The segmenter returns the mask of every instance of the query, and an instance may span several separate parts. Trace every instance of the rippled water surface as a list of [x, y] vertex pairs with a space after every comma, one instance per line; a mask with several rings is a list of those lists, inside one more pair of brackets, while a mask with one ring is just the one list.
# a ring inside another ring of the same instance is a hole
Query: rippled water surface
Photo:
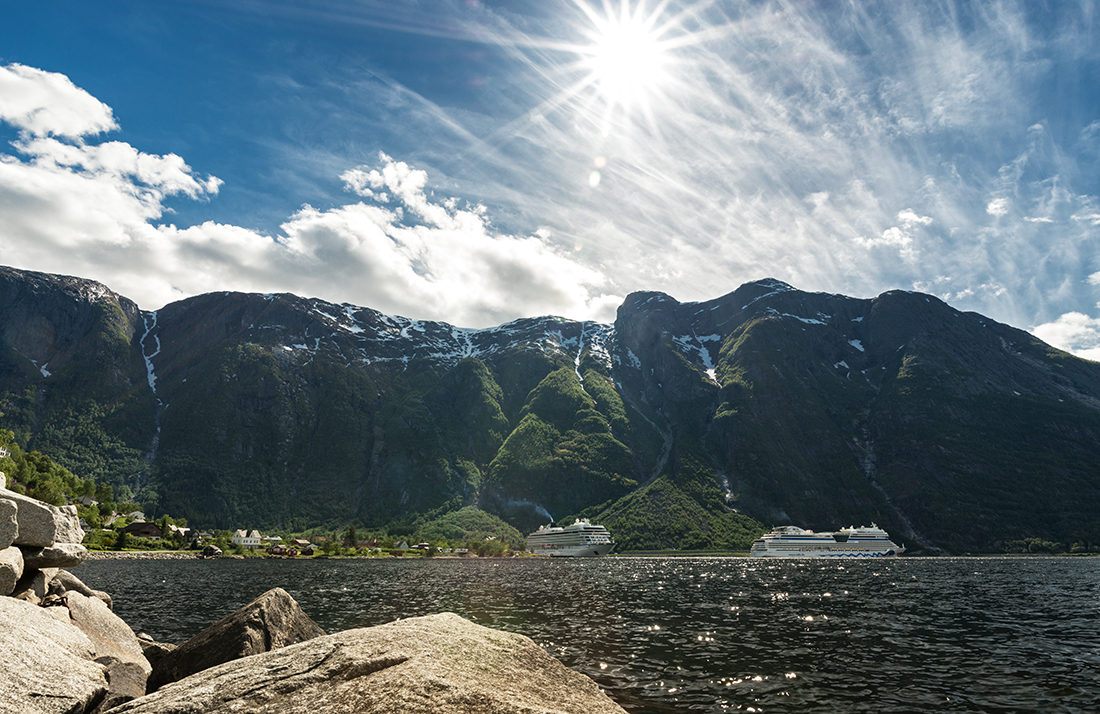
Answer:
[[1100, 712], [1100, 558], [895, 559], [857, 562], [804, 560], [780, 562], [740, 558], [610, 558], [587, 560], [326, 560], [96, 561], [85, 563], [75, 573], [90, 586], [113, 593], [116, 612], [135, 628], [163, 641], [181, 642], [273, 586], [284, 587], [327, 632], [452, 610], [480, 624], [527, 635], [569, 666], [592, 677], [623, 707], [633, 713], [753, 711], [774, 712], [910, 712], [933, 711], [1018, 712]]

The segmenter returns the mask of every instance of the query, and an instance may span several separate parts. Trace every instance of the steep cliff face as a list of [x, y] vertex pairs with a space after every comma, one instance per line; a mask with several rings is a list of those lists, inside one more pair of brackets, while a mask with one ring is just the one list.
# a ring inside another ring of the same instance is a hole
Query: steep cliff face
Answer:
[[162, 509], [207, 526], [385, 525], [441, 508], [478, 504], [525, 530], [554, 516], [589, 515], [609, 525], [625, 548], [744, 547], [764, 522], [827, 529], [876, 521], [910, 544], [958, 550], [996, 550], [1005, 540], [1031, 537], [1100, 543], [1100, 367], [1052, 349], [1026, 333], [950, 307], [932, 296], [896, 291], [869, 300], [802, 292], [775, 280], [760, 280], [707, 303], [681, 303], [659, 292], [629, 295], [612, 326], [549, 317], [524, 319], [486, 330], [468, 330], [290, 295], [208, 294], [147, 313], [94, 282], [0, 268], [0, 318], [3, 421], [28, 447], [41, 449], [81, 475], [128, 486]]
[[33, 447], [48, 453], [64, 454], [66, 464], [79, 473], [113, 473], [117, 482], [138, 477], [145, 467], [144, 454], [154, 434], [153, 399], [147, 385], [144, 362], [134, 336], [141, 335], [142, 319], [136, 304], [96, 282], [74, 277], [49, 275], [0, 267], [0, 392], [3, 396], [4, 425], [14, 430], [23, 444], [33, 440]]
[[870, 519], [922, 544], [958, 549], [995, 548], [1000, 541], [1057, 533], [1062, 540], [1095, 540], [1099, 535], [1093, 513], [1100, 502], [1100, 481], [1086, 465], [1098, 453], [1100, 366], [1056, 351], [1030, 335], [977, 315], [959, 312], [930, 296], [896, 291], [868, 300], [801, 292], [774, 280], [751, 283], [718, 300], [684, 306], [656, 293], [630, 296], [620, 311], [617, 327], [624, 401], [644, 404], [674, 442], [673, 473], [689, 460], [728, 490], [727, 503], [769, 522], [793, 522], [823, 530]]

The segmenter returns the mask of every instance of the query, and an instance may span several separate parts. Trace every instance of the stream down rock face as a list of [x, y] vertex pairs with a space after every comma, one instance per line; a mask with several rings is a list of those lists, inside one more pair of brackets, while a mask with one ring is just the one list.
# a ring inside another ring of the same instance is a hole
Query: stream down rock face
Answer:
[[450, 612], [346, 631], [213, 667], [112, 710], [110, 714], [215, 714], [246, 711], [252, 714], [350, 714], [354, 713], [459, 714], [626, 714], [591, 679], [564, 666], [525, 636], [493, 630], [468, 621]]
[[305, 641], [325, 634], [321, 628], [302, 611], [298, 603], [282, 588], [274, 588], [208, 628], [167, 654], [157, 662], [147, 683], [148, 691], [152, 692], [165, 685], [206, 669], [223, 663]]

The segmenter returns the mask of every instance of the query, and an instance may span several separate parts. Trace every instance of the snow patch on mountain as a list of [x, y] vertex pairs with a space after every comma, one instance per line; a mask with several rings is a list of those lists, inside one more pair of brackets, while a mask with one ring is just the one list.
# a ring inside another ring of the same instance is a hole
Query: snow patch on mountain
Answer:
[[706, 346], [705, 342], [720, 342], [722, 338], [717, 333], [701, 337], [691, 334], [671, 338], [672, 342], [679, 348], [681, 352], [694, 357], [702, 364], [704, 371], [713, 383], [719, 384], [716, 376], [715, 365], [709, 350]]
[[[827, 322], [814, 318], [807, 318], [787, 313], [782, 313], [775, 309], [770, 307], [765, 310], [765, 313], [780, 317], [791, 318], [807, 324], [820, 325], [827, 325]], [[819, 312], [819, 316], [829, 319], [832, 316], [822, 315]]]

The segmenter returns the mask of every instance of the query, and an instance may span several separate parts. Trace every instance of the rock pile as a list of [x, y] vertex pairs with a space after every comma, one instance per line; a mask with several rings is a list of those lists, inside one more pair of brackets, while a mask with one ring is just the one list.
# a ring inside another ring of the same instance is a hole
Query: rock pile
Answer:
[[47, 587], [60, 568], [78, 565], [85, 559], [87, 551], [81, 543], [84, 537], [75, 506], [56, 507], [14, 492], [0, 484], [0, 595], [11, 596], [38, 605], [47, 594]]
[[55, 508], [7, 490], [0, 487], [0, 714], [146, 714], [232, 712], [300, 712], [304, 714], [370, 712], [492, 714], [626, 714], [592, 680], [565, 667], [528, 638], [479, 626], [449, 612], [326, 635], [282, 588], [270, 590], [177, 648], [140, 636], [113, 613], [110, 595], [92, 590], [63, 568], [81, 563], [85, 553], [74, 508]]

